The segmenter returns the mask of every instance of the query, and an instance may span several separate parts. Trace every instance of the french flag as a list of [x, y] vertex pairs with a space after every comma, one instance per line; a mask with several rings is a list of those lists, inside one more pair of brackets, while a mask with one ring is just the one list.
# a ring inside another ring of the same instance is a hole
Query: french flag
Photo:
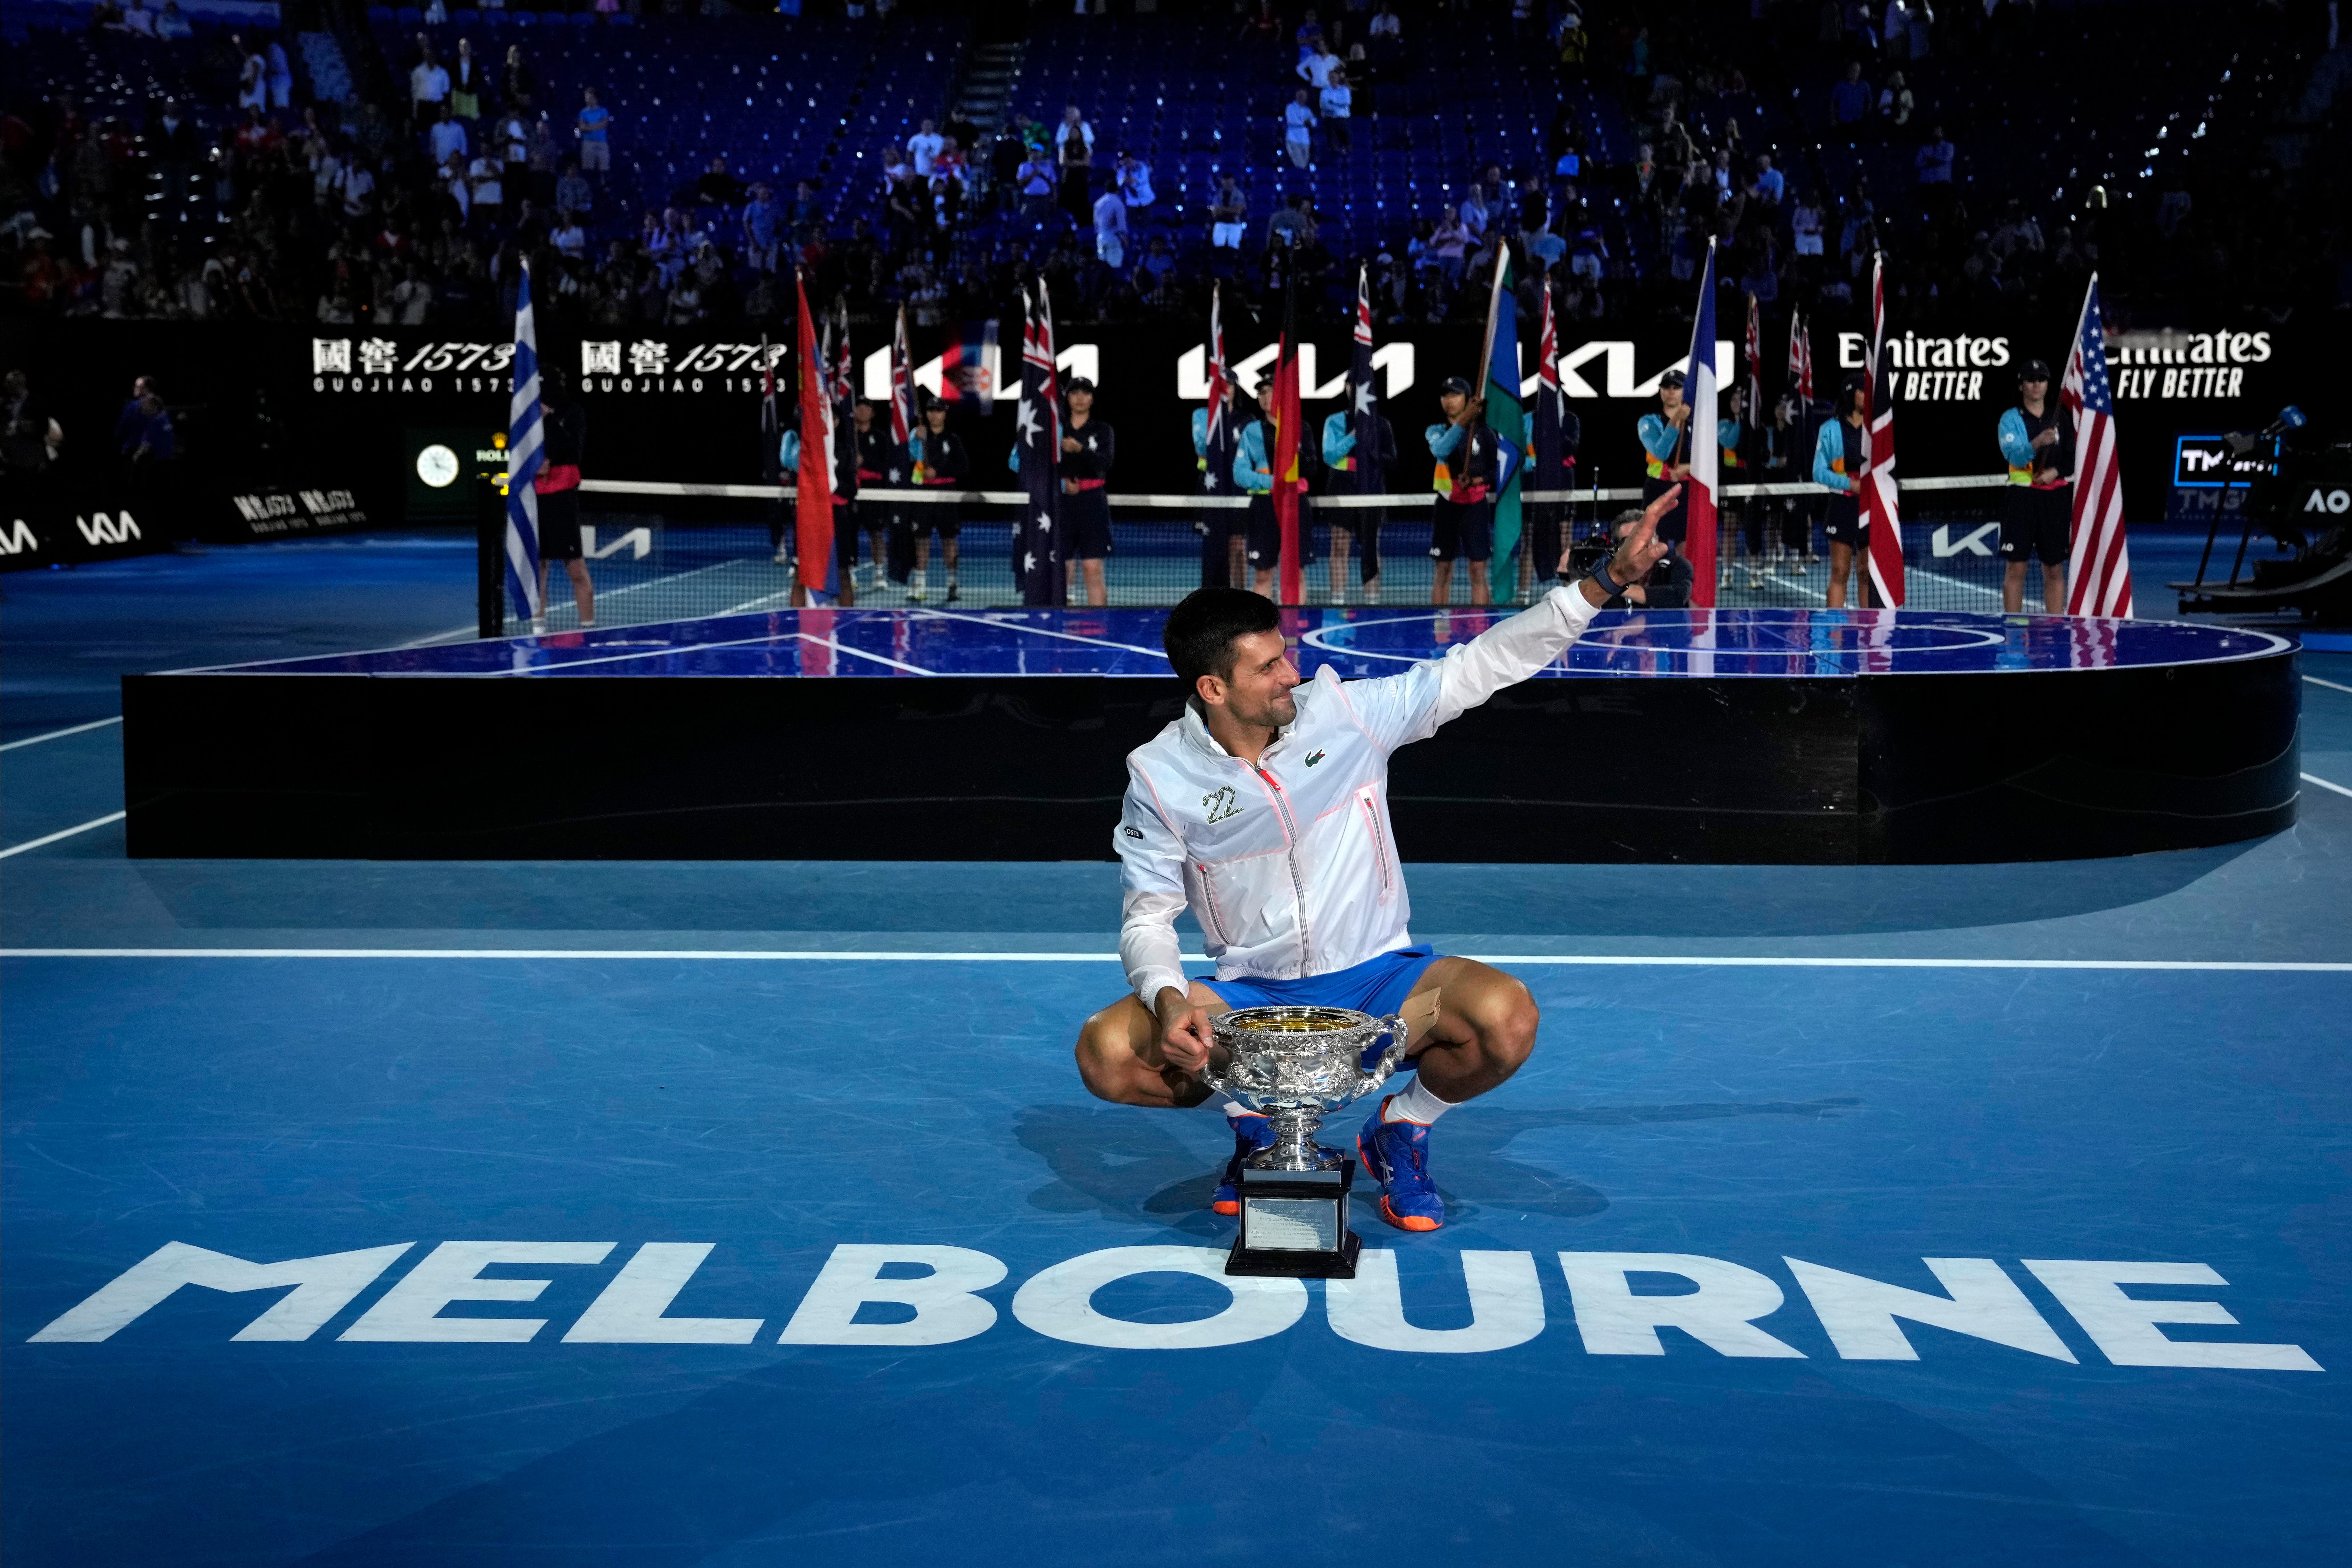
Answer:
[[1694, 608], [1712, 609], [1716, 605], [1717, 508], [1719, 490], [1719, 455], [1717, 424], [1719, 395], [1716, 362], [1716, 248], [1711, 239], [1702, 278], [1686, 370], [1685, 396], [1691, 412], [1686, 425], [1688, 476], [1683, 480], [1686, 527], [1685, 552], [1693, 572], [1690, 603]]

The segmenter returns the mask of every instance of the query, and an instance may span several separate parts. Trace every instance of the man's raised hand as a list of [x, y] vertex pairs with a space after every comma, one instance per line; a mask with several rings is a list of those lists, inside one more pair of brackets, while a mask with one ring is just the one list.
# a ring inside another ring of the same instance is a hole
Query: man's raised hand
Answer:
[[1653, 566], [1667, 554], [1667, 543], [1655, 538], [1658, 524], [1676, 505], [1684, 488], [1677, 483], [1648, 505], [1638, 521], [1625, 532], [1611, 560], [1610, 575], [1620, 584], [1633, 584], [1643, 582]]

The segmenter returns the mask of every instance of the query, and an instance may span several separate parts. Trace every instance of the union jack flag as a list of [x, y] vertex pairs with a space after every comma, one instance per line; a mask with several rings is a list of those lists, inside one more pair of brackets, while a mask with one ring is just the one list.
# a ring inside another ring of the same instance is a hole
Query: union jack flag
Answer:
[[2132, 617], [2133, 595], [2121, 496], [2113, 395], [2105, 357], [2096, 277], [2094, 273], [2061, 385], [2061, 400], [2074, 415], [2076, 458], [2074, 477], [2068, 607], [2069, 615]]

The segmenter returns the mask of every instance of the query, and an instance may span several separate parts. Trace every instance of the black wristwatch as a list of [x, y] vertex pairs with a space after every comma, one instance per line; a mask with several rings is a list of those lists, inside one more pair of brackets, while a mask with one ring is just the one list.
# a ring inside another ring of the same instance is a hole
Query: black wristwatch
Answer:
[[1609, 574], [1609, 559], [1605, 556], [1594, 565], [1589, 575], [1591, 580], [1603, 588], [1606, 598], [1615, 598], [1622, 595], [1624, 588]]

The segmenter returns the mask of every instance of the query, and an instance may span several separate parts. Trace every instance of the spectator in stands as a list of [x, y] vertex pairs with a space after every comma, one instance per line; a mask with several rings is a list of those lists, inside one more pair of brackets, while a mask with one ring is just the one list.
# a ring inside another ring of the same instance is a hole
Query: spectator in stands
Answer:
[[1038, 148], [1029, 152], [1018, 169], [1015, 183], [1024, 219], [1033, 225], [1042, 225], [1052, 209], [1056, 181], [1054, 166], [1045, 152]]
[[746, 194], [745, 184], [729, 170], [726, 153], [717, 151], [712, 155], [705, 170], [697, 179], [695, 189], [698, 199], [705, 205], [719, 208], [722, 212], [741, 203]]
[[1302, 170], [1313, 168], [1313, 135], [1318, 118], [1309, 101], [1309, 90], [1302, 86], [1294, 92], [1293, 100], [1284, 110], [1284, 150], [1294, 166]]
[[248, 47], [233, 36], [232, 41], [241, 56], [236, 105], [241, 110], [265, 110], [268, 106], [268, 61], [258, 49]]
[[945, 145], [945, 138], [937, 131], [935, 121], [926, 118], [920, 121], [919, 131], [908, 140], [907, 148], [915, 175], [928, 182], [931, 174], [933, 163]]
[[753, 184], [740, 218], [744, 239], [744, 262], [755, 270], [772, 274], [777, 268], [779, 247], [784, 222], [783, 210], [775, 200], [771, 187], [763, 182]]
[[470, 121], [479, 120], [483, 97], [488, 89], [487, 68], [474, 53], [470, 38], [462, 37], [458, 41], [457, 55], [450, 71], [450, 101], [457, 117]]
[[1941, 186], [1948, 192], [1952, 182], [1956, 153], [1953, 144], [1947, 139], [1944, 127], [1940, 123], [1932, 127], [1927, 140], [1915, 154], [1915, 165], [1918, 184], [1923, 186]]
[[449, 73], [440, 62], [429, 37], [419, 34], [420, 58], [410, 73], [410, 97], [413, 121], [429, 124], [438, 114], [450, 91]]
[[1293, 196], [1287, 204], [1278, 206], [1268, 221], [1265, 243], [1269, 249], [1284, 247], [1303, 247], [1313, 238], [1314, 227], [1308, 210], [1309, 199], [1304, 193]]
[[503, 161], [493, 157], [486, 150], [470, 160], [467, 172], [474, 218], [478, 224], [495, 230], [504, 214]]
[[1830, 100], [1832, 121], [1836, 126], [1851, 133], [1870, 115], [1874, 97], [1871, 85], [1864, 79], [1862, 62], [1851, 59], [1847, 65], [1843, 78], [1832, 89]]
[[574, 131], [580, 144], [580, 164], [584, 171], [607, 173], [610, 168], [609, 133], [614, 121], [611, 111], [600, 104], [596, 89], [583, 89], [583, 106], [576, 118]]
[[1339, 57], [1332, 53], [1319, 32], [1313, 39], [1307, 53], [1298, 62], [1295, 74], [1313, 90], [1318, 92], [1328, 85], [1333, 71], [1342, 68], [1343, 62]]
[[1151, 184], [1151, 169], [1149, 163], [1123, 149], [1118, 155], [1114, 174], [1115, 186], [1132, 216], [1150, 207], [1156, 199]]
[[175, 0], [164, 0], [164, 5], [156, 18], [155, 32], [158, 38], [168, 42], [190, 38], [193, 35], [192, 26]]
[[1319, 93], [1318, 110], [1331, 149], [1344, 156], [1351, 152], [1349, 120], [1351, 116], [1353, 98], [1347, 72], [1342, 68], [1334, 68]]
[[1402, 24], [1392, 0], [1383, 0], [1369, 25], [1370, 35], [1376, 44], [1385, 41], [1391, 44], [1402, 44]]
[[1756, 161], [1756, 174], [1748, 188], [1750, 195], [1759, 205], [1769, 207], [1777, 207], [1784, 198], [1785, 181], [1781, 172], [1775, 167], [1772, 154], [1768, 152], [1758, 154]]
[[[583, 217], [592, 213], [593, 206], [593, 189], [582, 173], [576, 160], [567, 160], [563, 164], [562, 175], [556, 183], [553, 200], [557, 208]], [[510, 169], [520, 161], [517, 156], [518, 148], [510, 142], [506, 148], [504, 161]]]
[[1916, 100], [1901, 70], [1891, 72], [1886, 87], [1881, 89], [1876, 110], [1882, 122], [1890, 132], [1906, 127], [1914, 111]]
[[422, 278], [415, 263], [403, 263], [401, 280], [392, 290], [393, 319], [395, 324], [405, 326], [422, 326], [428, 323], [434, 297], [432, 286]]
[[502, 93], [511, 110], [527, 110], [533, 106], [533, 97], [537, 89], [536, 76], [525, 60], [520, 45], [509, 45], [506, 52], [502, 72]]
[[446, 166], [453, 157], [463, 157], [470, 148], [464, 126], [456, 118], [451, 105], [445, 100], [438, 106], [437, 114], [429, 130], [427, 140], [433, 161], [436, 166]]
[[1210, 205], [1212, 248], [1240, 251], [1245, 234], [1247, 200], [1233, 175], [1229, 173], [1221, 175], [1219, 188]]
[[1466, 254], [1475, 237], [1454, 205], [1443, 205], [1436, 226], [1427, 239], [1427, 254], [1448, 285], [1458, 284], [1463, 275]]
[[155, 36], [155, 15], [147, 10], [143, 0], [131, 0], [130, 7], [121, 14], [121, 29], [132, 35], [152, 37]]
[[1096, 202], [1092, 213], [1096, 254], [1104, 264], [1114, 271], [1123, 267], [1129, 229], [1127, 205], [1116, 188], [1106, 191]]
[[1060, 172], [1059, 203], [1079, 224], [1087, 221], [1091, 213], [1090, 176], [1095, 132], [1076, 103], [1066, 104], [1063, 121], [1055, 132], [1055, 151]]
[[1163, 237], [1155, 234], [1147, 243], [1144, 254], [1138, 265], [1135, 280], [1139, 291], [1148, 296], [1176, 280], [1176, 259]]

